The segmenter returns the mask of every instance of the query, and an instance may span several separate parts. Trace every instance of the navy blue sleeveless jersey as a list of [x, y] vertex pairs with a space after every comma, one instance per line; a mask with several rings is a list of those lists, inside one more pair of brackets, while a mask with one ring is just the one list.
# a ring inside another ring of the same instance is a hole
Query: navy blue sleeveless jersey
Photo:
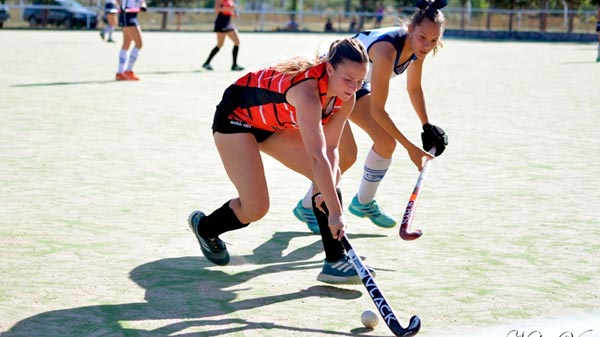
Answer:
[[[383, 41], [391, 43], [396, 50], [396, 55], [392, 77], [402, 74], [407, 69], [411, 62], [417, 59], [416, 55], [414, 54], [406, 61], [400, 64], [399, 61], [408, 33], [403, 27], [388, 27], [377, 29], [364, 31], [357, 34], [353, 37], [357, 39], [363, 43], [368, 51], [376, 43]], [[371, 82], [372, 67], [369, 67], [369, 71], [365, 80], [365, 82]]]

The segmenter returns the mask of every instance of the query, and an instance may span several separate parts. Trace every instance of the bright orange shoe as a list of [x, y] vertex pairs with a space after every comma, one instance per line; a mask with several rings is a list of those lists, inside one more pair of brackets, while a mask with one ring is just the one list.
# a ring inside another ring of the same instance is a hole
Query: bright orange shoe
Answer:
[[131, 79], [124, 73], [117, 73], [116, 76], [116, 80], [119, 81], [127, 81]]
[[137, 77], [133, 71], [125, 71], [124, 74], [130, 79], [128, 80], [132, 80], [136, 81], [140, 80], [139, 77]]

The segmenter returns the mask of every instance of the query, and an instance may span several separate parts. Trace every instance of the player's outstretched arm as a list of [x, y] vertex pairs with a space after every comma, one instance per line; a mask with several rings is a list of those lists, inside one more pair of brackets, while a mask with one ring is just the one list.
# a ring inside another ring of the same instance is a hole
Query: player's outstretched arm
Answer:
[[398, 128], [387, 112], [385, 107], [389, 92], [389, 83], [395, 59], [395, 49], [390, 43], [377, 43], [371, 49], [369, 54], [373, 62], [372, 76], [371, 81], [371, 115], [376, 122], [389, 134], [406, 149], [411, 160], [420, 171], [424, 164], [426, 159], [434, 157], [421, 149], [409, 140]]

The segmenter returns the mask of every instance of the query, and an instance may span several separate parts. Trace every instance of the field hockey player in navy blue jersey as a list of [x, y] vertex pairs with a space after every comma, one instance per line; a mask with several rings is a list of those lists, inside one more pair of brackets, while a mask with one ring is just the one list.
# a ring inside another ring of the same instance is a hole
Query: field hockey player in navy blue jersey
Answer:
[[[119, 52], [119, 57], [118, 70], [116, 76], [116, 81], [136, 81], [140, 79], [133, 71], [134, 66], [138, 58], [139, 53], [142, 47], [142, 31], [137, 16], [140, 11], [146, 11], [147, 6], [145, 0], [116, 0], [120, 8], [119, 17], [119, 26], [122, 27], [123, 37], [123, 41], [122, 46]], [[129, 50], [132, 43], [135, 44], [129, 53]]]
[[[436, 0], [432, 2], [425, 0], [418, 0], [416, 11], [408, 25], [369, 30], [358, 33], [354, 37], [364, 43], [368, 51], [370, 62], [370, 69], [364, 85], [357, 93], [357, 102], [350, 117], [351, 121], [365, 131], [373, 141], [373, 145], [366, 157], [362, 179], [358, 191], [349, 205], [350, 212], [356, 216], [369, 218], [375, 225], [386, 228], [394, 227], [397, 223], [396, 219], [384, 212], [375, 200], [375, 195], [380, 184], [391, 164], [396, 144], [400, 143], [419, 170], [423, 167], [425, 160], [433, 156], [426, 152], [435, 146], [437, 157], [441, 154], [448, 143], [446, 134], [443, 129], [430, 123], [429, 117], [421, 84], [422, 69], [425, 59], [431, 52], [436, 53], [440, 45], [443, 32], [444, 17], [440, 9], [447, 5], [446, 0]], [[422, 125], [423, 150], [411, 142], [401, 131], [391, 118], [385, 108], [389, 93], [389, 83], [392, 78], [406, 72], [407, 90], [413, 107]], [[342, 136], [340, 148], [340, 165], [343, 172], [355, 162], [357, 155], [356, 144], [349, 126]], [[318, 233], [319, 229], [310, 205], [310, 199], [313, 194], [312, 185], [303, 199], [299, 201], [293, 213], [298, 219], [306, 223], [311, 231]]]

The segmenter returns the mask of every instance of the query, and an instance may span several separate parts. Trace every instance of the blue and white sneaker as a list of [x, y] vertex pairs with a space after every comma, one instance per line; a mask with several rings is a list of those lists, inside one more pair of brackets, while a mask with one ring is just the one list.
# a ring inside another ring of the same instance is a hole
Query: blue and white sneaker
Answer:
[[207, 259], [215, 264], [222, 266], [229, 264], [230, 258], [225, 243], [217, 237], [215, 238], [204, 238], [198, 234], [198, 226], [201, 218], [207, 215], [202, 212], [198, 210], [192, 212], [188, 218], [188, 224], [198, 240], [202, 253]]
[[391, 228], [397, 225], [397, 221], [393, 217], [384, 213], [382, 209], [378, 206], [377, 202], [374, 200], [366, 204], [361, 204], [358, 200], [357, 196], [355, 195], [352, 200], [351, 204], [349, 206], [349, 211], [353, 214], [359, 217], [368, 217], [371, 222], [380, 227], [387, 228]]
[[301, 221], [301, 222], [305, 222], [307, 226], [310, 231], [316, 234], [320, 234], [320, 229], [312, 208], [305, 208], [302, 204], [302, 200], [300, 200], [297, 205], [293, 210], [293, 213], [297, 219]]
[[[362, 282], [352, 263], [347, 255], [346, 255], [337, 261], [333, 262], [324, 261], [323, 267], [317, 278], [318, 281], [330, 284], [359, 284]], [[375, 271], [371, 268], [367, 267], [372, 276], [375, 277]]]

